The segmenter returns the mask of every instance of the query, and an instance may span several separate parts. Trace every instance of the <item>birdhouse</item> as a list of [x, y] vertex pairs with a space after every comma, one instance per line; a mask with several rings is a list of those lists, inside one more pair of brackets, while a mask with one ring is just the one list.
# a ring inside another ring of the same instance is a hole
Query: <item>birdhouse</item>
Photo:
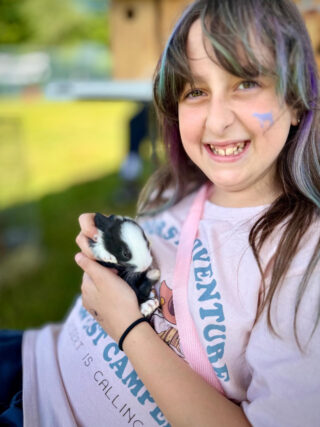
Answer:
[[147, 79], [152, 77], [155, 67], [163, 49], [166, 41], [177, 19], [183, 10], [192, 1], [188, 0], [113, 0], [111, 3], [110, 16], [110, 28], [111, 50], [113, 60], [112, 73], [114, 79]]

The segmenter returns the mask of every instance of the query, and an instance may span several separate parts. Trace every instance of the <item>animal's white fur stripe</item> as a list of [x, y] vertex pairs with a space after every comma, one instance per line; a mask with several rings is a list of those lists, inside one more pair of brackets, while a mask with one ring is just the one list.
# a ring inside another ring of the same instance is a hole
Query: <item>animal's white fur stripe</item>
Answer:
[[130, 221], [123, 222], [121, 229], [121, 238], [127, 245], [132, 255], [133, 255], [130, 261], [130, 264], [135, 265], [137, 272], [142, 272], [148, 269], [152, 263], [152, 259], [148, 245], [146, 240], [141, 229], [134, 223]]
[[103, 237], [103, 233], [99, 228], [98, 230], [98, 236], [97, 240], [93, 246], [91, 246], [91, 249], [96, 259], [101, 261], [108, 262], [115, 264], [117, 263], [117, 261], [116, 257], [107, 251], [104, 244]]

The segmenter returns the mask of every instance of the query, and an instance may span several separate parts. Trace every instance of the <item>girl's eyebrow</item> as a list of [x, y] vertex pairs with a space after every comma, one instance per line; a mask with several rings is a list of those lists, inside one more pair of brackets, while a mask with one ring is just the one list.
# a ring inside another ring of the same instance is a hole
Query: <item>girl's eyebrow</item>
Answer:
[[[195, 74], [191, 73], [191, 81], [187, 81], [190, 85], [195, 84], [205, 85], [207, 82], [207, 80], [205, 76], [199, 74]], [[237, 78], [237, 76], [233, 76], [232, 74], [228, 74], [230, 75], [230, 78]]]
[[193, 74], [192, 72], [191, 76], [192, 78], [192, 82], [188, 82], [189, 84], [193, 83], [202, 84], [206, 82], [205, 78], [202, 76], [197, 74]]

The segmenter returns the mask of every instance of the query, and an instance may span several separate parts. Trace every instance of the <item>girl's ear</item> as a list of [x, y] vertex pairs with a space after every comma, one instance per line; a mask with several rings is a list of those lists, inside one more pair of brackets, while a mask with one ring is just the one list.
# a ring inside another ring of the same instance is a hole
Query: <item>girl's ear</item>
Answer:
[[291, 125], [294, 126], [298, 126], [300, 122], [300, 112], [299, 114], [298, 110], [294, 109], [291, 112]]

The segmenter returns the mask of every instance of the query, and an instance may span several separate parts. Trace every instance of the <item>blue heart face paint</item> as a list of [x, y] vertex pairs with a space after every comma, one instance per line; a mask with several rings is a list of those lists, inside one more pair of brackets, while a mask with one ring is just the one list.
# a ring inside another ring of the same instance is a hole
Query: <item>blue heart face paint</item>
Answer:
[[254, 113], [253, 116], [254, 117], [258, 118], [260, 122], [260, 127], [263, 128], [264, 128], [264, 126], [265, 122], [269, 122], [269, 123], [271, 127], [274, 123], [273, 117], [271, 112], [267, 112], [269, 113]]

